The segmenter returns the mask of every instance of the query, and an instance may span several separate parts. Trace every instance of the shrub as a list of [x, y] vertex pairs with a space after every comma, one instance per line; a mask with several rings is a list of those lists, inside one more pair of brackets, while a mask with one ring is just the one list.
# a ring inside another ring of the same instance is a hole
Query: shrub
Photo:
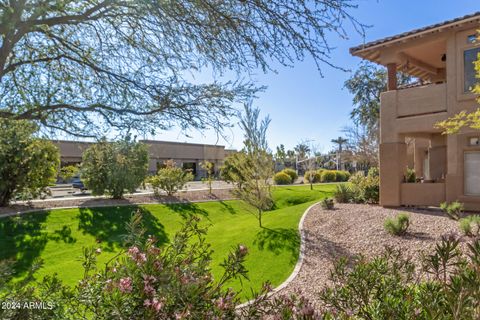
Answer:
[[332, 210], [334, 207], [334, 200], [331, 198], [326, 198], [321, 201], [321, 207], [326, 210]]
[[188, 182], [193, 180], [193, 175], [189, 172], [185, 171], [177, 166], [173, 160], [169, 160], [165, 162], [165, 167], [158, 170], [158, 173], [149, 180], [156, 196], [160, 195], [160, 190], [163, 190], [170, 196], [174, 194], [179, 190], [183, 188], [186, 184]]
[[379, 184], [380, 180], [377, 168], [371, 168], [366, 177], [362, 172], [358, 172], [351, 176], [349, 180], [351, 184], [354, 195], [355, 202], [378, 203], [379, 201]]
[[460, 217], [464, 209], [464, 205], [457, 201], [455, 201], [450, 203], [444, 202], [440, 204], [440, 208], [445, 212], [448, 217], [454, 220], [458, 220]]
[[23, 121], [5, 120], [0, 119], [0, 206], [6, 206], [12, 199], [16, 198], [25, 200], [42, 196], [49, 192], [48, 186], [55, 180], [60, 162], [60, 156], [57, 148], [52, 142], [38, 138], [35, 136], [39, 129], [34, 123]]
[[339, 182], [343, 182], [348, 181], [350, 177], [350, 173], [348, 171], [338, 170], [340, 171], [336, 171], [336, 181]]
[[480, 234], [480, 216], [478, 215], [472, 215], [467, 217], [466, 217], [459, 220], [459, 227], [462, 233], [467, 236], [472, 237], [478, 237]]
[[317, 183], [321, 181], [321, 177], [318, 173], [317, 171], [309, 170], [310, 171], [306, 171], [304, 175], [304, 183]]
[[397, 217], [391, 218], [387, 218], [385, 221], [384, 226], [387, 232], [393, 235], [395, 235], [400, 236], [405, 234], [409, 226], [409, 215], [405, 213], [401, 213], [396, 216]]
[[102, 195], [107, 194], [117, 199], [122, 197], [125, 191], [134, 192], [143, 182], [147, 175], [148, 165], [148, 149], [147, 145], [133, 141], [127, 136], [124, 140], [109, 142], [102, 140], [88, 148], [84, 153], [81, 168], [81, 176], [87, 188], [91, 190], [93, 195]]
[[284, 169], [281, 171], [289, 175], [291, 179], [292, 183], [296, 183], [294, 182], [298, 179], [298, 175], [296, 171], [292, 169], [288, 168]]
[[476, 239], [467, 245], [464, 251], [459, 251], [459, 242], [456, 237], [442, 237], [442, 241], [437, 244], [433, 253], [425, 256], [420, 256], [423, 264], [415, 265], [409, 257], [404, 257], [401, 250], [388, 248], [379, 256], [369, 259], [364, 257], [344, 258], [337, 262], [332, 270], [328, 287], [321, 292], [319, 299], [324, 307], [323, 319], [467, 319], [471, 320], [478, 319], [478, 297], [480, 293], [480, 274], [478, 270], [480, 258], [480, 240]]
[[336, 171], [334, 170], [324, 170], [321, 174], [321, 182], [335, 182], [337, 178], [336, 175]]
[[292, 179], [290, 175], [283, 171], [281, 171], [275, 174], [273, 179], [274, 179], [275, 184], [280, 185], [285, 185], [290, 184], [292, 183]]
[[68, 182], [69, 181], [74, 177], [79, 174], [79, 167], [76, 165], [69, 165], [61, 168], [59, 173], [58, 174], [59, 178], [61, 178], [64, 182]]
[[405, 178], [405, 182], [410, 183], [415, 183], [416, 181], [416, 174], [414, 169], [408, 168], [407, 169], [407, 170]]
[[348, 184], [340, 184], [336, 186], [336, 189], [334, 195], [335, 200], [339, 203], [348, 203], [353, 201], [354, 199], [354, 194], [351, 188]]

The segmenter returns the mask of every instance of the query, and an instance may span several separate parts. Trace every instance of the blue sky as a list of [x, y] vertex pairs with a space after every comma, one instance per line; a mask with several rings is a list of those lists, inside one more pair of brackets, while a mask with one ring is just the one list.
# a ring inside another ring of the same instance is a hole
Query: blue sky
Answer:
[[[303, 139], [313, 140], [320, 150], [326, 152], [331, 148], [330, 140], [341, 135], [342, 128], [350, 124], [349, 114], [352, 108], [351, 96], [343, 87], [344, 81], [349, 78], [350, 73], [334, 69], [326, 65], [322, 67], [323, 79], [310, 59], [303, 62], [297, 62], [293, 68], [285, 67], [277, 67], [278, 73], [258, 74], [256, 78], [258, 84], [267, 86], [267, 90], [254, 101], [254, 105], [260, 108], [263, 116], [269, 114], [272, 120], [268, 132], [269, 145], [273, 149], [282, 142], [287, 148], [291, 148]], [[360, 22], [372, 26], [366, 30], [366, 42], [370, 41], [479, 11], [480, 5], [479, 1], [445, 0], [405, 0], [401, 1], [387, 0], [382, 1], [368, 0], [359, 0], [357, 9], [351, 12]], [[228, 148], [240, 149], [242, 145], [242, 133], [236, 126], [225, 132], [227, 139], [218, 138], [213, 131], [197, 132], [188, 132], [188, 138], [180, 129], [173, 129], [150, 138], [173, 141], [217, 144], [224, 145]], [[359, 65], [361, 59], [350, 56], [348, 49], [363, 42], [362, 37], [349, 28], [349, 40], [331, 37], [330, 46], [337, 48], [333, 51], [331, 62], [336, 65], [353, 70]]]

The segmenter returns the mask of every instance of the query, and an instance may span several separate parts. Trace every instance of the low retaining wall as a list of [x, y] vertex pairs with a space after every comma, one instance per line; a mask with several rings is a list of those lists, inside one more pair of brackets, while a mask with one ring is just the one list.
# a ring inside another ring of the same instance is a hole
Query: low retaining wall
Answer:
[[401, 183], [401, 204], [404, 205], [427, 206], [439, 206], [440, 203], [445, 201], [446, 198], [445, 193], [445, 183]]

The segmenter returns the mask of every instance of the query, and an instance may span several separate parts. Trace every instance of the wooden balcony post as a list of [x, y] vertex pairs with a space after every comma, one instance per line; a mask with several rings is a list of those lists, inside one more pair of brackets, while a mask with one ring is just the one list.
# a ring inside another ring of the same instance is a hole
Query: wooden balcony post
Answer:
[[388, 91], [397, 89], [397, 72], [396, 63], [388, 63], [387, 66], [388, 83], [387, 88]]

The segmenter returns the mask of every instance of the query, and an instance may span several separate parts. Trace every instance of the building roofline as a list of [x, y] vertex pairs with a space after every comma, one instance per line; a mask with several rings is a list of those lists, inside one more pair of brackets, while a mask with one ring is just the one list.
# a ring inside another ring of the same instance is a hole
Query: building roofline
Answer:
[[474, 13], [463, 16], [458, 18], [447, 20], [443, 22], [416, 29], [395, 35], [365, 43], [364, 44], [349, 48], [349, 52], [353, 55], [358, 54], [365, 50], [374, 48], [397, 42], [412, 37], [418, 36], [422, 34], [436, 32], [446, 28], [453, 27], [458, 24], [462, 23], [461, 24], [474, 21], [476, 20], [480, 20], [480, 11]]
[[[199, 146], [206, 147], [214, 147], [225, 148], [225, 146], [221, 145], [206, 144], [198, 143], [180, 142], [170, 141], [154, 140], [150, 140], [146, 139], [148, 140], [138, 140], [138, 142], [149, 143], [154, 144], [158, 144], [162, 143], [162, 144], [183, 145]], [[67, 140], [55, 139], [51, 139], [52, 142], [56, 142], [61, 143], [59, 142], [68, 143], [89, 144], [94, 144], [97, 142], [93, 141], [85, 141]]]

